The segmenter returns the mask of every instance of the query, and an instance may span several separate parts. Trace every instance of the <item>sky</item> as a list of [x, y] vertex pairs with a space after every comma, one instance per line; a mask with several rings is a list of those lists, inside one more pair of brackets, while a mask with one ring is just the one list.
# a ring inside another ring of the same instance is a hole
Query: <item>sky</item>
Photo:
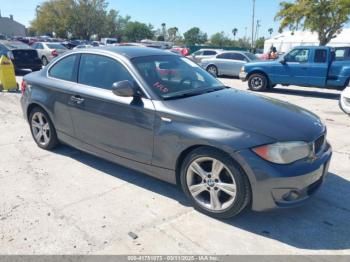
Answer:
[[[232, 29], [237, 27], [238, 31], [237, 37], [251, 36], [252, 18], [252, 0], [111, 0], [107, 1], [109, 4], [108, 8], [113, 8], [119, 11], [121, 15], [130, 15], [132, 19], [146, 23], [151, 23], [156, 28], [160, 28], [162, 23], [166, 23], [168, 28], [174, 26], [178, 27], [181, 33], [185, 32], [193, 26], [199, 27], [202, 31], [207, 32], [209, 36], [217, 32], [223, 31], [232, 38]], [[34, 17], [35, 7], [43, 1], [37, 0], [0, 0], [0, 8], [2, 16], [8, 16], [12, 14], [15, 20], [27, 26]], [[280, 1], [276, 0], [256, 0], [256, 19], [260, 20], [261, 27], [259, 30], [259, 36], [269, 36], [268, 29], [272, 27], [274, 30], [274, 34], [277, 34], [278, 28], [278, 23], [274, 22], [274, 16], [278, 10]]]

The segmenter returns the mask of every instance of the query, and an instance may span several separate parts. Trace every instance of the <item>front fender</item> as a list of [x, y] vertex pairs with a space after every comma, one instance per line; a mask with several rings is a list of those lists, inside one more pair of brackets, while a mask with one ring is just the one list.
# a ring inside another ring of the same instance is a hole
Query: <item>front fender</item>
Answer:
[[231, 128], [230, 129], [217, 127], [211, 127], [209, 123], [195, 124], [189, 119], [177, 119], [173, 117], [167, 119], [172, 119], [168, 123], [165, 116], [157, 116], [156, 118], [154, 136], [154, 151], [152, 164], [161, 167], [173, 170], [175, 170], [177, 165], [177, 160], [183, 152], [190, 148], [198, 146], [209, 146], [225, 152], [231, 155], [236, 151], [274, 142], [272, 138], [267, 137], [251, 132], [244, 131], [239, 129]]

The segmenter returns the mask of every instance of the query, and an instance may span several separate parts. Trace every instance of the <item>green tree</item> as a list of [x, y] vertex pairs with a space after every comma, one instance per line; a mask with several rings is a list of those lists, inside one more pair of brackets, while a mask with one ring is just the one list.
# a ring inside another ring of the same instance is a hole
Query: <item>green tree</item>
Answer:
[[42, 3], [41, 5], [36, 6], [36, 15], [35, 19], [31, 22], [31, 26], [32, 30], [41, 35], [46, 34], [52, 34], [54, 31], [58, 37], [66, 37], [68, 32], [71, 28], [70, 24], [73, 14], [74, 4], [75, 6], [74, 0], [51, 0]]
[[211, 36], [210, 41], [211, 45], [216, 46], [221, 46], [219, 47], [227, 46], [231, 46], [232, 44], [231, 40], [227, 37], [225, 33], [223, 31], [221, 32], [216, 33]]
[[235, 27], [232, 31], [232, 33], [234, 37], [234, 42], [236, 37], [236, 36], [238, 32], [238, 29], [236, 28]]
[[122, 33], [130, 19], [130, 16], [123, 17], [114, 9], [107, 10], [108, 5], [105, 0], [49, 0], [44, 2], [36, 7], [36, 17], [31, 23], [32, 30], [38, 34], [52, 34], [53, 32], [59, 37], [64, 38], [70, 36], [76, 38], [89, 39], [92, 35], [103, 36], [111, 36]]
[[184, 40], [185, 44], [189, 45], [204, 44], [206, 41], [207, 43], [208, 38], [207, 34], [203, 32], [197, 27], [193, 27], [186, 32], [184, 34]]
[[172, 27], [168, 29], [168, 40], [173, 42], [176, 41], [176, 40], [178, 36], [178, 31], [179, 31], [177, 27]]
[[273, 32], [273, 28], [269, 28], [268, 31], [270, 35], [270, 39], [271, 37]]
[[258, 49], [263, 49], [264, 47], [265, 41], [265, 37], [261, 37], [257, 39], [255, 43], [255, 47]]
[[281, 22], [279, 30], [281, 32], [284, 28], [288, 28], [291, 30], [298, 30], [299, 27], [318, 33], [318, 37], [321, 45], [325, 45], [331, 41], [335, 36], [349, 20], [350, 10], [350, 0], [297, 0], [292, 3], [290, 2], [280, 2], [280, 11], [275, 15], [275, 20], [280, 20]]
[[135, 42], [143, 39], [151, 39], [154, 37], [153, 26], [149, 24], [149, 25], [143, 23], [137, 22], [128, 22], [126, 26], [124, 31], [124, 35], [127, 41]]

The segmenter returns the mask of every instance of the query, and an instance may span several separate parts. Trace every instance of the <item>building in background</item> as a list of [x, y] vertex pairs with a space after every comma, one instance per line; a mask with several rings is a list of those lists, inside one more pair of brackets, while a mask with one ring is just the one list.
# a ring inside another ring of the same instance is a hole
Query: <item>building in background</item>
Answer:
[[10, 37], [15, 36], [22, 36], [22, 37], [26, 36], [26, 30], [25, 26], [19, 23], [14, 20], [12, 15], [11, 15], [8, 17], [2, 17], [0, 12], [0, 34]]

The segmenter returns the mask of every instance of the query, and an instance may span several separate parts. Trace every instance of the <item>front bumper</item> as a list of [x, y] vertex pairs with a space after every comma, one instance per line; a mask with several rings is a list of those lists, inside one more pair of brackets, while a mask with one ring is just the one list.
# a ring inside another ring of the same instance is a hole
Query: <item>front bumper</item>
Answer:
[[339, 101], [339, 105], [343, 112], [345, 112], [345, 113], [350, 115], [350, 94], [349, 97], [348, 97], [344, 95], [342, 95]]
[[246, 81], [247, 79], [247, 73], [246, 72], [242, 72], [242, 70], [239, 74], [239, 78], [243, 81]]
[[307, 159], [298, 161], [288, 165], [281, 165], [270, 163], [262, 159], [249, 149], [236, 152], [233, 156], [241, 165], [247, 174], [250, 181], [252, 192], [252, 209], [256, 211], [262, 211], [276, 208], [287, 207], [292, 207], [300, 204], [314, 195], [323, 183], [327, 175], [332, 154], [331, 146], [328, 143], [325, 148], [317, 157], [313, 162]]

